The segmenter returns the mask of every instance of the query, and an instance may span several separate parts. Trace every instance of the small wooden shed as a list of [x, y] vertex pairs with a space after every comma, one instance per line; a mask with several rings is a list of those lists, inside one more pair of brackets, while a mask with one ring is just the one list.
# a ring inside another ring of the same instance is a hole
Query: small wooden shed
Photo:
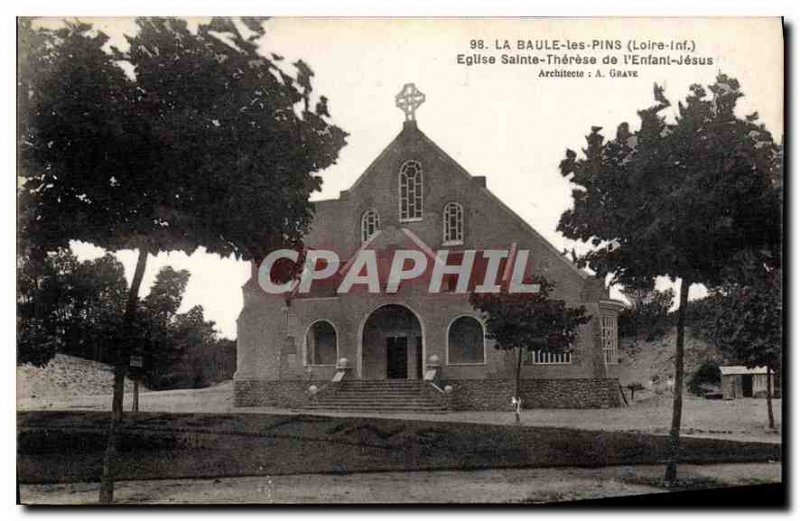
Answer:
[[[723, 399], [733, 399], [747, 397], [752, 397], [761, 398], [766, 397], [767, 391], [767, 367], [748, 368], [744, 366], [720, 366], [721, 386], [721, 390]], [[772, 376], [772, 396], [776, 395], [775, 390], [779, 387], [776, 385], [777, 375], [773, 371]]]

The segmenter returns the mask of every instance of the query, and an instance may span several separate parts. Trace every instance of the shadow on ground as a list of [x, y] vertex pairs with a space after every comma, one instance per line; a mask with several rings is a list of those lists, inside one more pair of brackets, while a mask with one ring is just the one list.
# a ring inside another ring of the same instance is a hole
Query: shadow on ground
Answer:
[[[121, 443], [115, 471], [116, 479], [203, 478], [311, 473], [347, 474], [353, 472], [408, 470], [561, 467], [596, 467], [614, 465], [659, 464], [666, 459], [667, 437], [638, 433], [587, 431], [574, 429], [363, 418], [302, 415], [264, 415], [139, 413], [135, 419], [126, 416], [121, 429]], [[18, 470], [20, 483], [46, 483], [98, 481], [108, 421], [108, 413], [39, 411], [18, 413]], [[782, 448], [776, 444], [695, 438], [682, 440], [682, 461], [686, 463], [732, 463], [780, 461]]]

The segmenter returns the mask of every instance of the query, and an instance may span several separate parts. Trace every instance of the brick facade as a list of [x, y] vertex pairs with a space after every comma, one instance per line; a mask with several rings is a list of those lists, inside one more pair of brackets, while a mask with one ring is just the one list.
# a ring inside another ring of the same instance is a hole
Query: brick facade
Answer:
[[[617, 314], [613, 306], [604, 305], [609, 296], [602, 283], [574, 266], [540, 235], [487, 190], [485, 178], [470, 175], [421, 132], [412, 120], [348, 191], [343, 191], [339, 199], [317, 202], [314, 224], [306, 239], [306, 246], [336, 251], [345, 263], [362, 245], [361, 217], [368, 208], [380, 214], [380, 230], [369, 247], [379, 252], [418, 248], [417, 239], [431, 249], [530, 250], [529, 264], [533, 273], [541, 274], [557, 284], [551, 297], [565, 300], [569, 306], [584, 305], [593, 319], [580, 329], [570, 365], [525, 365], [521, 373], [531, 394], [528, 404], [543, 407], [611, 406], [616, 403], [607, 389], [616, 378], [616, 366], [606, 364], [601, 346], [599, 314]], [[329, 382], [336, 370], [333, 366], [308, 365], [305, 336], [314, 322], [324, 318], [336, 329], [337, 359], [348, 358], [353, 378], [376, 377], [373, 368], [385, 365], [384, 360], [375, 360], [374, 345], [365, 342], [365, 325], [372, 312], [388, 304], [401, 304], [417, 318], [423, 367], [435, 355], [441, 363], [440, 377], [457, 389], [452, 399], [454, 408], [507, 408], [509, 378], [513, 378], [514, 354], [496, 350], [491, 341], [485, 340], [484, 359], [480, 363], [455, 364], [448, 357], [448, 327], [455, 318], [466, 315], [481, 318], [468, 302], [468, 295], [451, 293], [428, 294], [427, 285], [404, 282], [396, 294], [368, 294], [363, 288], [338, 296], [332, 288], [319, 287], [309, 295], [290, 299], [267, 295], [258, 286], [255, 274], [244, 287], [244, 308], [238, 320], [238, 364], [235, 389], [237, 405], [271, 405], [293, 407], [312, 382]], [[417, 160], [422, 166], [423, 215], [420, 221], [401, 222], [398, 209], [398, 170], [406, 160]], [[463, 206], [463, 245], [443, 246], [442, 210], [451, 201]], [[409, 378], [420, 377], [414, 362], [409, 359]], [[415, 346], [410, 346], [408, 356], [415, 356]]]

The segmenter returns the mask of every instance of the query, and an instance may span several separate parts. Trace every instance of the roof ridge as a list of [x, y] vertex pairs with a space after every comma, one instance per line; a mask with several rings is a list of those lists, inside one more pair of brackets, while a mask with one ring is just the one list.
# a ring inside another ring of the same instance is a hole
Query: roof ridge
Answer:
[[[371, 163], [350, 187], [348, 191], [354, 190], [372, 170], [375, 166], [401, 138], [407, 132], [419, 134], [424, 141], [441, 157], [455, 166], [457, 171], [468, 179], [476, 178], [471, 174], [433, 140], [415, 125], [405, 126]], [[579, 268], [562, 254], [552, 243], [485, 186], [478, 186], [484, 192], [506, 212], [519, 222], [523, 227], [534, 235], [558, 258], [565, 263], [584, 280], [589, 278], [590, 274]]]

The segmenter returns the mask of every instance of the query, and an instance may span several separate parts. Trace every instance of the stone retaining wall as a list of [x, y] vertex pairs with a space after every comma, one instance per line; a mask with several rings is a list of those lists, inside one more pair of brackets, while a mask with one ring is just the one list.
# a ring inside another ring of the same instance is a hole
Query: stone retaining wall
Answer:
[[318, 389], [332, 385], [330, 381], [302, 381], [296, 380], [288, 381], [246, 380], [234, 380], [234, 406], [239, 407], [266, 406], [284, 408], [295, 408], [307, 405], [311, 399], [308, 390], [311, 385], [316, 385]]
[[[586, 378], [584, 379], [530, 379], [521, 381], [520, 393], [523, 400], [523, 408], [607, 408], [621, 406], [621, 400], [618, 380], [613, 378]], [[494, 380], [448, 380], [441, 385], [449, 385], [454, 389], [448, 396], [449, 408], [453, 410], [511, 410], [511, 398], [514, 393], [514, 381], [510, 379]]]
[[[583, 379], [527, 379], [520, 382], [524, 408], [607, 408], [621, 406], [619, 380], [612, 378], [587, 378]], [[328, 381], [286, 381], [236, 380], [234, 384], [234, 403], [236, 407], [265, 406], [284, 408], [301, 407], [309, 403], [308, 387], [315, 384], [320, 390], [332, 384]], [[452, 393], [446, 395], [449, 410], [511, 410], [510, 400], [514, 392], [514, 381], [510, 379], [473, 380], [472, 379], [442, 381], [441, 387], [448, 385], [453, 388]]]

